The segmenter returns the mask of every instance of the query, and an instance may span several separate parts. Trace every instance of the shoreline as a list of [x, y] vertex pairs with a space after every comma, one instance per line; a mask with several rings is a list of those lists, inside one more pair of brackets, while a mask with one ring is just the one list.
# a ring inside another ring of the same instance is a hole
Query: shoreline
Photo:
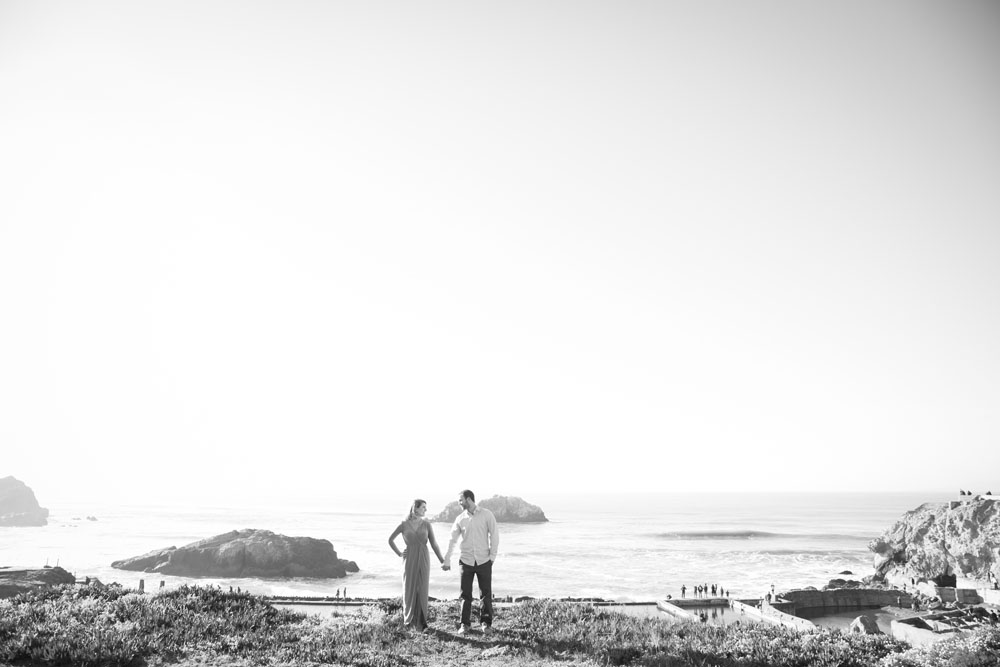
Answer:
[[[509, 524], [501, 528], [504, 537], [493, 591], [500, 595], [558, 598], [566, 595], [623, 601], [650, 601], [706, 581], [715, 581], [741, 596], [761, 595], [777, 577], [779, 586], [796, 587], [831, 577], [843, 569], [869, 575], [872, 561], [866, 545], [898, 513], [889, 501], [862, 501], [841, 493], [830, 499], [792, 495], [794, 503], [763, 493], [750, 502], [733, 503], [716, 495], [657, 494], [638, 505], [630, 494], [613, 494], [605, 498], [556, 496], [537, 501], [551, 521], [544, 524]], [[332, 596], [339, 586], [366, 597], [391, 597], [399, 586], [398, 564], [384, 543], [396, 517], [394, 512], [383, 518], [381, 507], [369, 508], [361, 515], [339, 505], [320, 512], [294, 513], [282, 504], [260, 512], [225, 505], [216, 507], [162, 508], [157, 512], [137, 512], [128, 507], [98, 508], [62, 508], [63, 522], [56, 520], [46, 529], [27, 533], [33, 541], [0, 547], [1, 561], [68, 563], [80, 574], [133, 586], [144, 576], [147, 591], [166, 578], [168, 587], [181, 583], [180, 577], [112, 570], [110, 561], [252, 525], [288, 535], [307, 535], [332, 541], [339, 557], [356, 561], [362, 572], [327, 581], [234, 579], [225, 583], [273, 596]], [[431, 572], [430, 594], [445, 600], [458, 592], [457, 575]], [[585, 548], [615, 577], [593, 577], [574, 557]], [[809, 507], [843, 509], [850, 521], [824, 527]], [[68, 517], [97, 513], [99, 522], [68, 522]], [[611, 541], [592, 540], [613, 525], [617, 528]], [[914, 503], [902, 502], [900, 512]]]

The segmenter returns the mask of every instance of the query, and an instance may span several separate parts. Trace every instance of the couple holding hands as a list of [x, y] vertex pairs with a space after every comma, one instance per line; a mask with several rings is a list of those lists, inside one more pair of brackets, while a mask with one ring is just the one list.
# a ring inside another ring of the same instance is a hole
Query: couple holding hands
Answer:
[[[426, 502], [420, 499], [414, 501], [407, 516], [390, 536], [388, 542], [393, 551], [404, 560], [403, 579], [403, 608], [404, 624], [424, 633], [428, 631], [428, 600], [430, 561], [427, 546], [429, 542], [445, 571], [450, 570], [452, 554], [457, 541], [461, 539], [460, 555], [462, 612], [459, 634], [469, 633], [471, 624], [472, 588], [473, 577], [478, 580], [482, 603], [480, 614], [481, 629], [484, 633], [490, 631], [493, 617], [492, 598], [492, 565], [497, 556], [499, 540], [496, 518], [490, 510], [477, 506], [474, 493], [466, 489], [459, 494], [458, 503], [463, 510], [453, 523], [449, 545], [446, 554], [442, 556], [433, 532], [431, 522], [425, 518]], [[405, 547], [402, 551], [396, 545], [395, 538], [402, 534]]]

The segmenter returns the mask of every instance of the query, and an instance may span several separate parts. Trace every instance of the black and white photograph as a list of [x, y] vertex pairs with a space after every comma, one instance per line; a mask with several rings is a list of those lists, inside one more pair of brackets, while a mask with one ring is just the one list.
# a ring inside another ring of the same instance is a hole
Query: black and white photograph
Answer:
[[1000, 666], [1000, 86], [1000, 3], [987, 0], [507, 0], [503, 2], [292, 0], [0, 0], [0, 666], [243, 667], [281, 665], [552, 667], [564, 665], [917, 667]]

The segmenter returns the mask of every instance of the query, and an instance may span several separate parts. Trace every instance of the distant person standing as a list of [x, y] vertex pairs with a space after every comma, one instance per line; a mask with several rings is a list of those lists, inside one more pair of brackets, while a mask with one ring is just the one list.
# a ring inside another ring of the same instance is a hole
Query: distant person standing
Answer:
[[481, 596], [480, 622], [482, 631], [486, 633], [491, 630], [493, 618], [492, 591], [492, 566], [498, 554], [499, 534], [495, 517], [490, 510], [477, 506], [474, 493], [467, 489], [459, 493], [458, 503], [463, 510], [455, 520], [451, 532], [450, 542], [441, 569], [450, 570], [451, 557], [456, 543], [461, 537], [460, 555], [462, 611], [459, 633], [464, 634], [470, 632], [473, 577], [477, 580]]
[[[403, 575], [403, 621], [405, 626], [414, 628], [421, 633], [428, 630], [428, 605], [430, 564], [427, 546], [428, 540], [439, 561], [444, 563], [430, 522], [424, 518], [427, 509], [425, 500], [415, 499], [412, 504], [408, 515], [390, 535], [388, 542], [393, 551], [404, 560]], [[399, 534], [403, 536], [405, 547], [401, 552], [394, 541]]]

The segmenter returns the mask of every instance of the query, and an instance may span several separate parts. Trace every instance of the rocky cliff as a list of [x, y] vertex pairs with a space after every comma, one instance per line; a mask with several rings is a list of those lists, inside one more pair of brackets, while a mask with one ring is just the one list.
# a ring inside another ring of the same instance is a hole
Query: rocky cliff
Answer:
[[11, 476], [0, 478], [0, 526], [46, 526], [49, 513], [48, 509], [40, 507], [32, 490], [23, 482]]
[[910, 578], [933, 581], [939, 585], [954, 585], [955, 576], [986, 581], [1000, 575], [1000, 500], [975, 498], [947, 503], [926, 503], [906, 513], [891, 527], [869, 544], [869, 549], [874, 552], [875, 580], [910, 583]]
[[[486, 508], [493, 512], [498, 522], [509, 523], [539, 523], [548, 521], [542, 509], [517, 497], [495, 495], [490, 498], [481, 501], [478, 505]], [[462, 511], [457, 501], [453, 501], [440, 513], [430, 520], [437, 522], [453, 522]]]
[[355, 562], [340, 559], [329, 540], [306, 537], [289, 537], [264, 530], [248, 529], [240, 531], [233, 531], [178, 548], [174, 547], [153, 551], [143, 555], [113, 562], [113, 568], [181, 576], [237, 578], [244, 577], [278, 578], [289, 577], [337, 578], [346, 576], [347, 572], [359, 572]]

